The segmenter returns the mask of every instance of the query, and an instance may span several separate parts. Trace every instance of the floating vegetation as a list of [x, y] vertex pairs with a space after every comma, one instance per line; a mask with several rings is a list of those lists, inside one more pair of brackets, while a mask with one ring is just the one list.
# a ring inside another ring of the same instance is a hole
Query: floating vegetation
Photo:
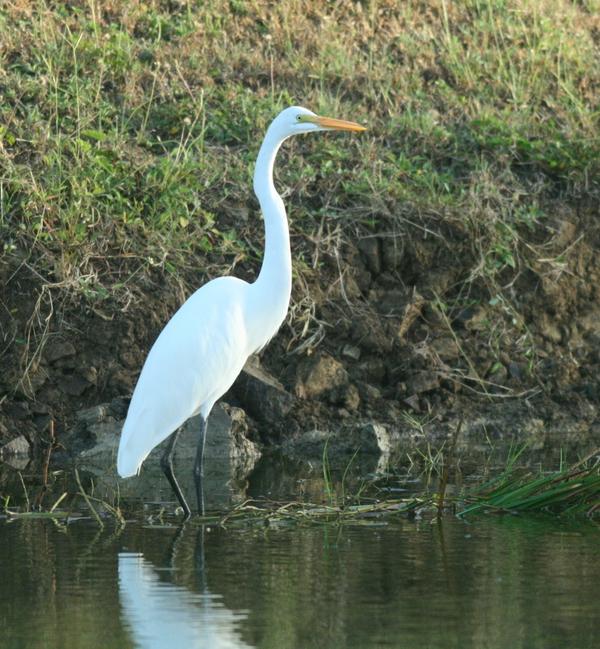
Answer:
[[267, 525], [279, 525], [289, 523], [329, 523], [372, 518], [395, 514], [406, 514], [414, 516], [423, 511], [433, 510], [434, 496], [426, 495], [422, 497], [403, 499], [386, 500], [354, 505], [316, 504], [312, 503], [292, 502], [285, 503], [261, 500], [247, 500], [222, 517], [213, 520], [220, 525], [237, 524], [250, 524], [258, 522]]
[[460, 517], [485, 513], [542, 513], [560, 516], [586, 516], [590, 518], [600, 516], [600, 448], [570, 467], [547, 473], [536, 473], [516, 466], [517, 459], [525, 449], [525, 447], [510, 456], [506, 467], [500, 475], [480, 485], [454, 496], [441, 496], [442, 491], [398, 499], [378, 499], [361, 498], [360, 504], [346, 504], [347, 499], [334, 500], [330, 481], [326, 482], [327, 505], [302, 502], [289, 502], [285, 503], [261, 500], [247, 500], [222, 517], [210, 519], [221, 525], [261, 523], [267, 525], [308, 522], [313, 523], [344, 522], [400, 515], [419, 517], [452, 513]]
[[[104, 529], [105, 521], [113, 521], [117, 528], [125, 527], [125, 520], [118, 505], [113, 505], [85, 491], [77, 469], [74, 469], [74, 477], [78, 488], [77, 492], [62, 491], [52, 505], [48, 508], [42, 508], [43, 497], [49, 492], [46, 470], [42, 488], [34, 499], [31, 498], [22, 475], [18, 473], [24, 496], [24, 507], [11, 506], [11, 496], [0, 496], [0, 517], [4, 517], [9, 520], [22, 519], [34, 519], [45, 518], [68, 523], [88, 518], [80, 513], [77, 506], [83, 500], [92, 517], [100, 529]], [[58, 508], [69, 496], [69, 506], [66, 510]], [[92, 502], [96, 503], [97, 507], [93, 506]]]
[[[449, 471], [444, 469], [438, 489], [400, 497], [381, 497], [382, 490], [374, 493], [373, 484], [363, 482], [358, 491], [349, 493], [346, 481], [349, 466], [345, 470], [340, 484], [335, 487], [326, 453], [323, 457], [323, 503], [261, 499], [248, 499], [227, 512], [217, 512], [200, 518], [200, 522], [221, 526], [253, 525], [280, 526], [303, 524], [334, 524], [338, 523], [383, 524], [397, 516], [429, 519], [451, 515], [462, 517], [493, 513], [540, 514], [569, 517], [583, 517], [600, 520], [600, 447], [576, 463], [552, 472], [533, 471], [517, 464], [526, 447], [509, 454], [505, 468], [499, 475], [483, 483], [450, 495], [445, 493]], [[25, 489], [25, 509], [9, 507], [10, 497], [3, 498], [2, 507], [5, 518], [54, 518], [68, 522], [89, 518], [71, 508], [76, 504], [84, 504], [101, 529], [110, 520], [119, 528], [125, 527], [125, 518], [120, 508], [94, 496], [92, 490], [85, 491], [76, 472], [77, 491], [73, 493], [62, 492], [48, 510], [31, 507], [31, 499]], [[171, 521], [177, 512], [161, 503], [158, 522]], [[69, 495], [70, 509], [58, 509]], [[444, 467], [452, 463], [452, 452], [448, 452]]]
[[570, 467], [553, 472], [536, 475], [529, 471], [524, 473], [515, 467], [515, 462], [520, 452], [511, 460], [503, 473], [472, 490], [465, 499], [466, 507], [458, 512], [459, 517], [482, 512], [540, 512], [563, 515], [585, 515], [589, 517], [600, 515], [600, 448], [595, 451], [579, 462]]

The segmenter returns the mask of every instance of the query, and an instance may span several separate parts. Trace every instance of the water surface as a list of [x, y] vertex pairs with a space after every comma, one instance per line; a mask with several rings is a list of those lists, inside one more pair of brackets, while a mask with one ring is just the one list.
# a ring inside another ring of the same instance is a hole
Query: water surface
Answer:
[[49, 520], [0, 520], [0, 648], [46, 649], [155, 647], [176, 648], [368, 649], [378, 647], [484, 649], [587, 648], [598, 647], [600, 590], [599, 531], [593, 524], [511, 516], [481, 516], [467, 523], [450, 517], [442, 522], [376, 519], [342, 526], [335, 525], [211, 527], [192, 522], [181, 528], [169, 525], [156, 527], [132, 521], [120, 532], [81, 520], [64, 526]]

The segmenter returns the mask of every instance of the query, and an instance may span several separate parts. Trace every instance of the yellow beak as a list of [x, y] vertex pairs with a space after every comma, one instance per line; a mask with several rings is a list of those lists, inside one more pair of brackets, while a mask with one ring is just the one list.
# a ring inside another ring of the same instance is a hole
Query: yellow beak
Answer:
[[320, 117], [316, 116], [311, 120], [320, 127], [331, 130], [358, 131], [365, 131], [366, 127], [354, 122], [325, 117]]

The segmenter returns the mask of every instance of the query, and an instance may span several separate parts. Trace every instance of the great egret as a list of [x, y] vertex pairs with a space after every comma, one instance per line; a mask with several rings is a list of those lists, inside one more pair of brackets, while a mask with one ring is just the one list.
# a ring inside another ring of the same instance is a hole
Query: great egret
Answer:
[[121, 435], [116, 468], [121, 478], [136, 475], [142, 463], [154, 447], [171, 435], [161, 462], [162, 468], [186, 516], [192, 514], [175, 477], [172, 462], [179, 428], [188, 418], [200, 414], [201, 422], [194, 471], [198, 509], [203, 514], [204, 504], [202, 483], [204, 446], [207, 419], [215, 402], [230, 388], [250, 355], [263, 348], [276, 333], [286, 316], [291, 293], [292, 268], [288, 226], [284, 204], [273, 183], [273, 168], [276, 155], [282, 143], [289, 137], [297, 134], [331, 130], [362, 131], [366, 129], [357, 123], [318, 116], [303, 107], [291, 107], [282, 111], [269, 126], [257, 158], [253, 184], [265, 220], [265, 251], [261, 270], [255, 282], [250, 284], [235, 277], [220, 277], [208, 282], [188, 298], [163, 329], [149, 353], [135, 388]]

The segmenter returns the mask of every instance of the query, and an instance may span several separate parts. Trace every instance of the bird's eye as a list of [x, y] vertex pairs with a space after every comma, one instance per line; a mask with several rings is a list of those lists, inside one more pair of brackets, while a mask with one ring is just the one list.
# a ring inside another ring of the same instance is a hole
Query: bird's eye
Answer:
[[302, 118], [300, 114], [298, 114], [296, 118], [298, 120], [296, 121], [301, 121]]

